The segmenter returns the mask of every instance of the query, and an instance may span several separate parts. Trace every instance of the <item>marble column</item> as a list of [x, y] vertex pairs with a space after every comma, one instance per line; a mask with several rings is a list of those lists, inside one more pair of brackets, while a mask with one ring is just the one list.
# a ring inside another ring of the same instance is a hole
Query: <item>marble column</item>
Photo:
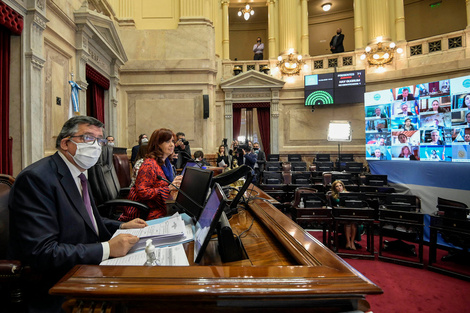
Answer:
[[224, 117], [224, 127], [225, 131], [224, 134], [224, 138], [227, 138], [229, 142], [232, 142], [233, 138], [233, 103], [232, 94], [233, 90], [228, 89], [226, 90], [225, 91], [225, 96]]
[[276, 20], [275, 9], [275, 0], [269, 0], [267, 1], [268, 13], [268, 33], [269, 55], [269, 59], [277, 58], [279, 52], [276, 46], [275, 28], [278, 24]]
[[299, 52], [300, 54], [305, 56], [309, 56], [309, 39], [308, 18], [308, 0], [301, 0], [301, 48]]
[[299, 20], [300, 13], [299, 0], [284, 0], [279, 2], [279, 31], [280, 53], [285, 53], [291, 48], [297, 51], [298, 47], [299, 34], [298, 33], [299, 27], [300, 18]]
[[279, 110], [280, 94], [280, 90], [273, 90], [271, 95], [270, 120], [270, 141], [271, 145], [270, 154], [279, 154]]
[[395, 40], [398, 42], [402, 42], [406, 41], [405, 26], [405, 17], [404, 4], [403, 0], [395, 0], [395, 10], [396, 14], [395, 18], [396, 36]]
[[390, 21], [391, 9], [389, 5], [389, 1], [366, 0], [367, 8], [368, 32], [368, 38], [367, 36], [368, 43], [375, 43], [377, 37], [382, 36], [383, 41], [391, 40]]
[[180, 0], [180, 17], [200, 17], [204, 16], [204, 0]]
[[24, 84], [22, 107], [22, 168], [44, 157], [45, 152], [43, 135], [45, 126], [42, 117], [44, 114], [43, 89], [43, 71], [45, 60], [43, 53], [44, 38], [43, 33], [46, 28], [46, 24], [48, 20], [46, 17], [46, 9], [43, 1], [38, 1], [33, 8], [28, 9], [27, 13], [24, 17], [24, 29], [22, 34], [24, 49], [24, 58], [23, 62], [24, 66], [23, 74]]
[[363, 15], [363, 4], [364, 0], [354, 0], [354, 22], [355, 44], [355, 49], [361, 49], [365, 46], [363, 37], [364, 33], [364, 29], [363, 24], [364, 26]]
[[228, 10], [229, 4], [229, 0], [222, 0], [221, 2], [223, 11], [222, 14], [222, 26], [223, 30], [222, 34], [222, 38], [223, 54], [222, 59], [228, 60], [230, 58], [229, 39], [229, 14]]
[[466, 5], [467, 21], [467, 27], [469, 27], [470, 25], [470, 0], [466, 0]]

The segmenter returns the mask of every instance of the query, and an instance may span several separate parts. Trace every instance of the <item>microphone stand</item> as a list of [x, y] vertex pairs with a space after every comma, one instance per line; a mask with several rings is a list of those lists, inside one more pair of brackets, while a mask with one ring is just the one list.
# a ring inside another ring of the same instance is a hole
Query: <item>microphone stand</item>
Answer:
[[[176, 189], [195, 205], [202, 211], [205, 208], [199, 204], [193, 199], [185, 193], [185, 192], [168, 180], [160, 175], [157, 175], [157, 179], [160, 180], [164, 181], [176, 188]], [[192, 214], [188, 212], [187, 211], [184, 207], [183, 210], [190, 214], [187, 215], [190, 215], [194, 222], [195, 224], [197, 221], [197, 220], [195, 216], [192, 216]]]

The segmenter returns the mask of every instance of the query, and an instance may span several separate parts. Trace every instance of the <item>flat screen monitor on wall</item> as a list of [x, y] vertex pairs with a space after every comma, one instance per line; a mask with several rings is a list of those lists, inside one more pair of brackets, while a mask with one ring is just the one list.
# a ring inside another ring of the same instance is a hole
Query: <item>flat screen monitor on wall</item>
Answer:
[[364, 93], [365, 115], [366, 160], [398, 160], [407, 161], [412, 160], [442, 162], [470, 162], [470, 75], [456, 78], [404, 86], [396, 88]]
[[320, 74], [308, 75], [304, 77], [304, 87], [305, 106], [314, 106], [334, 104], [357, 103], [362, 103], [365, 90], [365, 74], [364, 70], [357, 70], [359, 71], [340, 72]]

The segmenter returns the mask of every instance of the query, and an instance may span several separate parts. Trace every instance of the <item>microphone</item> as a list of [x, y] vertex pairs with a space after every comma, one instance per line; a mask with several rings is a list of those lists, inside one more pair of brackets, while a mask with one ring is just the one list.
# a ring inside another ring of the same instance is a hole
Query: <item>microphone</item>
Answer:
[[[177, 190], [195, 205], [202, 211], [205, 208], [199, 204], [193, 199], [185, 193], [185, 192], [168, 180], [160, 175], [157, 175], [157, 179], [160, 180], [164, 181], [176, 188]], [[190, 216], [192, 215], [194, 215], [184, 208], [183, 208]], [[194, 219], [198, 218], [194, 216], [193, 216]]]

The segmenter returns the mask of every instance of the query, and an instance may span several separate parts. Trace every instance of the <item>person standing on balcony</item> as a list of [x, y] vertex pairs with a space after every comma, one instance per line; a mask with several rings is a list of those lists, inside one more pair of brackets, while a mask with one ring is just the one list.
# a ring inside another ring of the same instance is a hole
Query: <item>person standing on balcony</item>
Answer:
[[330, 42], [330, 49], [332, 53], [339, 53], [344, 52], [344, 48], [343, 44], [344, 36], [342, 33], [342, 29], [340, 28], [337, 29], [337, 34], [334, 36], [332, 38]]
[[263, 60], [264, 43], [261, 42], [261, 37], [258, 37], [257, 39], [257, 43], [255, 44], [253, 48], [254, 56], [254, 60]]

